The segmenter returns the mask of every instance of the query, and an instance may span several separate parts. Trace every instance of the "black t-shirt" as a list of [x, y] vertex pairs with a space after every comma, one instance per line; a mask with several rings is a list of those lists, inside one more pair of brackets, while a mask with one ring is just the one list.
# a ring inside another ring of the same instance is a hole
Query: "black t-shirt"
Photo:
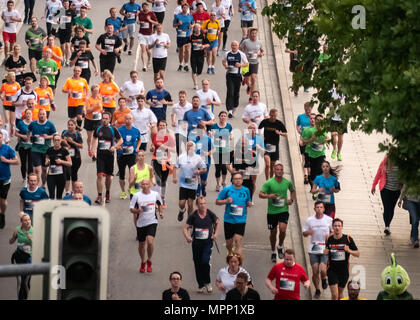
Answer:
[[192, 44], [191, 47], [191, 54], [194, 55], [200, 56], [204, 56], [204, 49], [199, 49], [201, 44], [202, 45], [209, 44], [209, 42], [206, 37], [203, 34], [199, 33], [201, 34], [197, 36], [193, 34], [191, 34], [191, 35], [188, 42]]
[[110, 57], [115, 57], [114, 48], [118, 48], [122, 45], [122, 41], [119, 37], [114, 35], [110, 36], [109, 36], [105, 33], [100, 36], [97, 40], [96, 44], [100, 44], [102, 49], [106, 51], [107, 51], [107, 55], [102, 55], [102, 53], [101, 52], [100, 57], [105, 58], [112, 56]]
[[189, 216], [186, 223], [193, 227], [192, 236], [193, 240], [210, 240], [214, 232], [214, 226], [218, 218], [211, 210], [207, 209], [207, 213], [204, 218], [200, 218], [197, 210], [195, 210], [191, 216]]
[[[89, 50], [86, 51], [80, 55], [75, 64], [75, 66], [78, 66], [82, 68], [82, 72], [81, 75], [83, 78], [83, 75], [90, 74], [90, 61], [94, 61], [94, 57], [91, 51]], [[76, 58], [77, 54], [77, 51], [74, 51], [72, 54], [70, 59], [71, 61]]]
[[60, 24], [60, 26], [59, 30], [62, 30], [71, 31], [72, 26], [73, 22], [73, 18], [76, 16], [76, 12], [70, 8], [66, 10], [63, 7], [64, 12], [63, 16], [69, 17], [70, 18], [70, 22], [67, 22], [63, 24]]
[[118, 140], [122, 137], [121, 136], [119, 132], [115, 127], [111, 126], [103, 127], [105, 126], [100, 126], [94, 131], [94, 135], [93, 136], [98, 139], [98, 147], [97, 149], [98, 153], [105, 153], [109, 154], [109, 148], [114, 145], [114, 140]]
[[326, 244], [326, 249], [329, 249], [328, 259], [329, 259], [328, 263], [328, 267], [334, 270], [347, 271], [348, 273], [348, 269], [350, 253], [345, 252], [344, 246], [347, 245], [352, 250], [358, 250], [358, 249], [354, 241], [350, 236], [343, 234], [340, 239], [335, 239], [333, 235], [328, 238]]
[[[73, 139], [76, 143], [83, 144], [83, 140], [81, 134], [77, 132], [71, 134], [66, 130], [65, 129], [62, 133], [62, 137], [69, 137]], [[72, 158], [80, 158], [80, 149], [72, 143], [68, 141], [67, 142], [70, 146], [69, 153]]]
[[5, 67], [10, 68], [8, 69], [19, 68], [23, 68], [27, 63], [25, 59], [21, 56], [19, 56], [18, 61], [13, 61], [13, 57], [11, 56], [9, 56], [5, 63]]
[[[244, 146], [237, 145], [235, 148], [234, 152], [233, 161], [232, 165], [235, 170], [235, 171], [239, 171], [243, 170], [246, 171], [248, 167], [256, 168], [257, 164], [256, 159], [256, 154], [254, 151], [250, 150]], [[244, 175], [243, 178], [245, 180], [251, 180], [251, 176], [248, 175]]]
[[275, 132], [277, 130], [284, 133], [287, 132], [285, 125], [279, 120], [276, 119], [274, 122], [270, 122], [269, 119], [264, 119], [260, 124], [258, 128], [260, 129], [264, 128], [264, 142], [270, 144], [274, 145], [278, 145], [280, 135]]
[[[178, 292], [177, 293], [179, 297], [183, 300], [190, 300], [190, 297], [186, 289], [180, 288]], [[170, 289], [166, 289], [162, 294], [162, 300], [172, 300], [172, 295], [175, 293]]]
[[243, 297], [237, 288], [234, 288], [227, 292], [225, 300], [231, 300], [229, 301], [236, 300], [260, 300], [260, 296], [258, 292], [255, 290], [249, 287], [245, 295]]
[[57, 165], [56, 162], [57, 159], [62, 159], [60, 160], [66, 161], [66, 157], [67, 155], [68, 157], [69, 153], [65, 148], [61, 147], [60, 149], [56, 150], [55, 151], [54, 147], [50, 147], [47, 151], [46, 155], [48, 156], [50, 160], [49, 169], [49, 174], [64, 174], [63, 167], [63, 165]]
[[75, 36], [71, 39], [71, 43], [74, 47], [74, 49], [75, 53], [79, 48], [79, 44], [81, 40], [87, 41], [86, 42], [86, 47], [89, 47], [90, 43], [90, 41], [89, 39], [86, 35], [82, 37]]

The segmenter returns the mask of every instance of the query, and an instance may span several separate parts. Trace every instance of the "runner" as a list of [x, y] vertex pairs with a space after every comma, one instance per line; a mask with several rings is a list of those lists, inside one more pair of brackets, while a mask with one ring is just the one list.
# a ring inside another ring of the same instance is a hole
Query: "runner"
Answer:
[[[275, 296], [273, 300], [300, 300], [300, 283], [302, 283], [307, 290], [310, 286], [310, 281], [303, 267], [295, 262], [295, 253], [293, 249], [287, 249], [285, 252], [284, 262], [275, 264], [266, 278], [266, 285]], [[271, 284], [274, 279], [277, 281], [275, 287]]]
[[[142, 10], [138, 14], [138, 22], [136, 22], [140, 25], [139, 32], [138, 36], [141, 49], [141, 56], [143, 67], [143, 72], [147, 72], [147, 68], [150, 68], [151, 62], [151, 51], [149, 47], [150, 38], [153, 33], [153, 27], [158, 24], [157, 18], [154, 12], [149, 9], [148, 3], [144, 2], [142, 5]], [[147, 52], [147, 64], [146, 62], [145, 55]]]
[[[157, 218], [157, 213], [159, 213], [159, 217], [163, 220], [162, 204], [162, 200], [160, 196], [157, 192], [151, 190], [151, 182], [145, 178], [141, 183], [141, 192], [136, 193], [130, 201], [130, 211], [133, 213], [137, 228], [137, 236], [139, 243], [139, 252], [141, 263], [139, 273], [145, 273], [147, 263], [147, 272], [152, 273], [152, 261], [151, 261], [154, 249], [154, 241], [156, 233], [158, 221]], [[147, 243], [147, 261], [145, 255], [146, 245]]]
[[242, 77], [241, 68], [248, 66], [248, 61], [245, 54], [239, 50], [239, 44], [237, 41], [233, 41], [231, 45], [232, 50], [225, 53], [222, 63], [226, 70], [226, 89], [227, 93], [226, 98], [226, 109], [227, 109], [229, 118], [232, 118], [235, 111], [239, 104], [240, 89], [241, 85]]
[[16, 81], [16, 77], [14, 72], [7, 72], [5, 77], [7, 81], [3, 83], [0, 89], [0, 99], [3, 100], [3, 104], [5, 120], [5, 129], [9, 132], [7, 133], [13, 134], [13, 129], [15, 125], [15, 119], [16, 117], [15, 112], [15, 108], [13, 105], [13, 98], [16, 94], [21, 88], [19, 84]]
[[198, 134], [196, 132], [197, 125], [200, 124], [207, 126], [207, 125], [211, 126], [214, 122], [208, 112], [204, 109], [200, 108], [200, 99], [197, 95], [192, 98], [192, 109], [188, 111], [184, 114], [184, 119], [182, 119], [188, 123], [188, 136], [189, 138], [190, 134], [194, 135]]
[[[90, 34], [93, 34], [93, 26], [92, 21], [91, 19], [87, 17], [87, 7], [84, 5], [80, 7], [80, 13], [79, 15], [79, 11], [77, 16], [73, 18], [73, 25], [76, 26], [83, 26], [85, 31], [88, 38]], [[77, 8], [76, 11], [77, 13]]]
[[58, 38], [59, 38], [61, 49], [63, 53], [64, 61], [64, 66], [69, 66], [70, 62], [69, 60], [71, 55], [71, 47], [72, 23], [72, 19], [76, 16], [76, 12], [70, 7], [69, 0], [62, 0], [63, 7], [64, 11], [59, 20]]
[[216, 13], [216, 19], [220, 22], [220, 26], [221, 30], [220, 31], [218, 45], [217, 52], [217, 56], [219, 56], [219, 52], [220, 48], [222, 45], [223, 34], [225, 26], [225, 19], [227, 15], [227, 13], [225, 7], [222, 3], [222, 0], [215, 0], [215, 1], [212, 6], [212, 10], [211, 11]]
[[90, 62], [92, 62], [94, 68], [94, 72], [95, 76], [98, 76], [99, 72], [93, 55], [91, 51], [87, 49], [87, 44], [85, 40], [81, 40], [79, 43], [78, 50], [73, 52], [70, 58], [70, 68], [76, 65], [80, 67], [82, 71], [80, 76], [85, 79], [88, 85], [90, 81], [91, 75], [90, 66]]
[[137, 154], [136, 163], [130, 168], [129, 175], [130, 199], [131, 200], [134, 194], [141, 191], [141, 182], [145, 179], [151, 181], [152, 185], [156, 185], [153, 167], [145, 163], [146, 154], [145, 151], [140, 149]]
[[246, 55], [249, 62], [249, 71], [245, 74], [245, 78], [244, 80], [247, 85], [247, 94], [251, 93], [255, 91], [257, 87], [258, 79], [259, 60], [264, 54], [264, 50], [262, 49], [262, 45], [261, 41], [257, 40], [258, 32], [258, 28], [250, 28], [249, 31], [249, 38], [248, 38], [241, 42], [240, 48]]
[[152, 3], [152, 10], [155, 14], [157, 18], [158, 23], [161, 24], [163, 23], [165, 15], [166, 8], [164, 8], [168, 5], [168, 1], [166, 0], [147, 0], [147, 2]]
[[82, 40], [86, 41], [87, 50], [91, 50], [90, 45], [90, 41], [88, 37], [86, 35], [85, 30], [83, 26], [76, 26], [74, 29], [74, 33], [75, 33], [74, 37], [71, 40], [71, 51], [73, 52], [79, 50], [79, 45]]
[[200, 25], [197, 23], [193, 25], [193, 30], [188, 41], [192, 44], [191, 59], [192, 78], [193, 80], [195, 90], [198, 90], [198, 86], [197, 79], [199, 75], [201, 75], [203, 69], [204, 63], [205, 49], [209, 47], [210, 45], [206, 37], [202, 32]]
[[[30, 24], [31, 18], [32, 20], [33, 11], [35, 3], [35, 0], [28, 0], [24, 2], [25, 7], [24, 12], [25, 10], [25, 15], [23, 24]], [[63, 1], [68, 1], [66, 0], [65, 0]]]
[[[305, 102], [304, 106], [304, 110], [305, 112], [301, 114], [297, 117], [296, 128], [300, 136], [301, 136], [304, 129], [311, 126], [310, 118], [311, 114], [313, 115], [315, 121], [315, 118], [316, 114], [312, 114], [312, 105], [308, 102]], [[308, 184], [309, 182], [308, 178], [309, 176], [310, 160], [308, 155], [305, 150], [305, 146], [301, 145], [299, 145], [301, 157], [302, 157], [302, 166], [304, 177], [304, 184]], [[314, 120], [313, 123], [315, 123]]]
[[[16, 128], [22, 116], [22, 111], [26, 109], [28, 99], [34, 99], [32, 100], [37, 101], [38, 97], [37, 90], [33, 91], [33, 79], [29, 77], [27, 77], [24, 81], [24, 86], [18, 91], [16, 93], [13, 97], [13, 104], [15, 108], [15, 118], [16, 116], [15, 122]], [[52, 90], [48, 86], [46, 90], [52, 94]], [[52, 99], [53, 101], [53, 97], [52, 95]]]
[[[29, 76], [33, 79], [35, 77], [33, 73], [25, 73], [25, 70], [27, 63], [24, 57], [21, 56], [21, 47], [19, 44], [15, 43], [13, 47], [13, 51], [11, 55], [9, 55], [9, 56], [5, 62], [5, 68], [6, 72], [14, 72], [16, 76], [16, 80], [22, 87], [24, 84], [24, 79]], [[2, 49], [0, 47], [0, 54]]]
[[101, 53], [99, 58], [100, 62], [100, 69], [101, 73], [107, 69], [112, 73], [114, 73], [115, 65], [117, 59], [120, 64], [121, 60], [120, 55], [121, 55], [122, 43], [121, 39], [118, 36], [114, 35], [114, 28], [112, 24], [108, 24], [105, 29], [106, 33], [103, 34], [97, 39], [95, 47]]
[[65, 187], [65, 193], [66, 195], [70, 194], [70, 181], [72, 181], [72, 190], [75, 191], [75, 184], [78, 180], [78, 171], [82, 164], [81, 159], [80, 151], [83, 147], [83, 139], [81, 133], [76, 132], [77, 123], [71, 119], [67, 121], [67, 130], [63, 130], [61, 135], [64, 140], [69, 145], [68, 152], [71, 158], [71, 167], [66, 166], [65, 171], [66, 178]]
[[[211, 285], [210, 272], [211, 267], [210, 263], [212, 251], [213, 243], [218, 237], [220, 226], [220, 221], [216, 215], [211, 210], [207, 209], [207, 202], [205, 197], [198, 197], [196, 200], [197, 209], [189, 216], [183, 229], [183, 233], [187, 243], [192, 243], [192, 251], [196, 277], [198, 285], [198, 292], [203, 293], [205, 289], [208, 293], [212, 293], [213, 290]], [[189, 229], [193, 229], [190, 234]]]
[[17, 123], [16, 130], [15, 134], [18, 139], [18, 143], [16, 147], [19, 154], [20, 163], [21, 165], [22, 185], [26, 186], [26, 182], [27, 174], [33, 173], [33, 169], [31, 157], [31, 146], [32, 144], [28, 138], [28, 128], [32, 120], [32, 111], [26, 109], [25, 116]]
[[16, 42], [17, 28], [19, 22], [23, 22], [20, 13], [15, 8], [14, 1], [8, 0], [6, 4], [7, 8], [2, 13], [2, 18], [4, 22], [3, 35], [5, 59], [7, 59], [9, 55], [9, 52], [13, 46], [14, 43]]
[[226, 247], [229, 253], [234, 252], [238, 254], [242, 254], [242, 241], [245, 231], [247, 215], [247, 208], [252, 206], [250, 190], [242, 185], [243, 179], [243, 174], [236, 172], [232, 174], [231, 182], [233, 184], [224, 188], [219, 194], [216, 201], [216, 205], [225, 205], [224, 222], [224, 228], [226, 244]]
[[41, 78], [43, 76], [45, 76], [48, 78], [49, 82], [49, 87], [51, 87], [53, 91], [54, 92], [55, 92], [56, 86], [56, 76], [58, 73], [57, 63], [52, 58], [53, 53], [51, 49], [47, 48], [48, 49], [44, 50], [42, 54], [43, 58], [37, 62], [36, 69], [37, 67], [36, 73], [40, 74]]
[[196, 198], [196, 191], [198, 187], [198, 176], [206, 171], [206, 165], [200, 156], [196, 154], [196, 147], [194, 142], [188, 141], [186, 145], [186, 152], [182, 153], [177, 159], [176, 168], [174, 168], [173, 183], [177, 183], [176, 172], [177, 167], [179, 170], [179, 182], [180, 186], [179, 193], [179, 208], [178, 221], [182, 222], [184, 215], [186, 202], [188, 207], [188, 217], [193, 213], [193, 203]]
[[175, 132], [176, 148], [177, 156], [185, 151], [185, 145], [187, 141], [188, 123], [184, 119], [184, 114], [188, 111], [192, 109], [192, 104], [187, 101], [187, 95], [185, 91], [181, 90], [178, 95], [179, 97], [179, 102], [173, 106], [171, 114], [171, 122], [173, 128], [175, 128]]
[[102, 100], [99, 94], [99, 86], [94, 84], [91, 88], [91, 96], [87, 97], [86, 102], [86, 113], [84, 123], [84, 128], [87, 132], [87, 143], [89, 156], [94, 161], [97, 159], [93, 157], [91, 145], [92, 145], [93, 134], [96, 130], [100, 124], [102, 119], [102, 111], [103, 113]]
[[[345, 104], [345, 96], [338, 94], [336, 88], [330, 91], [332, 94], [332, 99], [339, 105], [335, 109], [334, 115], [331, 119], [331, 125], [332, 129], [331, 134], [333, 149], [331, 156], [331, 159], [335, 159], [336, 155], [338, 161], [342, 161], [342, 156], [341, 151], [343, 146], [344, 140], [344, 134], [347, 133], [347, 124], [343, 122], [339, 114], [337, 114], [337, 110], [343, 105]], [[331, 103], [329, 108], [334, 108], [333, 102]]]
[[200, 29], [201, 27], [201, 25], [206, 21], [210, 19], [210, 15], [204, 8], [204, 3], [201, 2], [196, 4], [196, 9], [192, 14], [195, 23], [200, 25]]
[[168, 48], [170, 47], [171, 43], [169, 35], [163, 32], [163, 25], [157, 24], [155, 27], [155, 32], [150, 37], [148, 44], [148, 49], [152, 49], [152, 57], [154, 77], [155, 82], [158, 78], [164, 79], [164, 76], [166, 67], [168, 52]]
[[82, 115], [86, 98], [89, 90], [89, 86], [84, 78], [81, 77], [82, 68], [79, 66], [75, 66], [73, 69], [73, 76], [67, 79], [63, 87], [62, 88], [62, 92], [68, 94], [68, 118], [72, 119], [77, 121], [77, 129], [81, 132], [82, 119], [83, 119]]
[[141, 142], [140, 149], [146, 151], [147, 147], [147, 144], [149, 140], [149, 136], [150, 130], [156, 128], [157, 123], [157, 119], [155, 115], [149, 108], [145, 108], [145, 103], [146, 99], [142, 94], [136, 98], [138, 107], [137, 109], [130, 111], [133, 116], [133, 121], [134, 127], [140, 130], [141, 134]]
[[325, 207], [325, 214], [329, 216], [334, 220], [336, 212], [335, 203], [335, 198], [334, 193], [340, 192], [340, 184], [338, 181], [338, 175], [341, 169], [341, 167], [332, 168], [328, 161], [324, 161], [322, 164], [322, 175], [317, 176], [313, 182], [313, 186], [311, 191], [313, 194], [313, 198], [323, 202]]
[[177, 34], [177, 46], [179, 54], [179, 66], [177, 71], [182, 71], [183, 68], [187, 72], [189, 71], [188, 64], [190, 57], [190, 49], [191, 47], [188, 40], [189, 40], [191, 33], [191, 29], [194, 23], [194, 20], [191, 14], [189, 14], [189, 7], [187, 3], [183, 3], [182, 6], [182, 12], [175, 16], [173, 22], [173, 27], [176, 28]]
[[222, 50], [226, 52], [227, 33], [229, 29], [232, 17], [234, 16], [234, 10], [232, 2], [232, 0], [222, 0], [222, 5], [224, 6], [226, 13], [226, 17], [224, 22], [225, 26], [222, 31], [223, 31], [223, 45]]
[[242, 300], [261, 300], [258, 292], [252, 288], [248, 286], [248, 274], [244, 272], [240, 272], [237, 276], [235, 280], [235, 288], [234, 288], [227, 292], [225, 301]]
[[28, 54], [30, 62], [30, 68], [33, 74], [36, 72], [36, 66], [38, 61], [42, 59], [42, 54], [43, 44], [47, 38], [47, 33], [43, 29], [39, 27], [38, 23], [38, 19], [36, 17], [32, 17], [30, 21], [31, 21], [31, 28], [28, 29], [25, 34], [25, 41], [28, 46]]
[[46, 19], [46, 24], [47, 32], [48, 36], [53, 35], [55, 35], [57, 32], [59, 15], [60, 11], [63, 7], [62, 2], [59, 0], [47, 0], [45, 6], [44, 14], [42, 18], [41, 17], [42, 20]]
[[141, 95], [145, 95], [145, 90], [143, 81], [139, 80], [138, 73], [138, 72], [134, 70], [130, 72], [130, 80], [125, 82], [124, 83], [120, 89], [120, 93], [121, 97], [125, 98], [127, 103], [128, 108], [131, 110], [135, 110], [138, 106], [136, 98]]
[[173, 102], [170, 93], [164, 89], [164, 82], [163, 78], [158, 78], [154, 81], [155, 85], [155, 89], [149, 90], [146, 96], [146, 103], [150, 106], [150, 110], [154, 113], [158, 121], [162, 120], [166, 120], [166, 116], [167, 106], [172, 106]]
[[[47, 114], [47, 118], [49, 118], [51, 110], [51, 107], [55, 112], [56, 108], [54, 102], [54, 94], [52, 90], [49, 86], [49, 81], [47, 77], [44, 76], [40, 78], [40, 82], [39, 87], [36, 88], [34, 93], [36, 94], [34, 99], [37, 101], [36, 109], [44, 108], [46, 110]], [[23, 110], [27, 107], [25, 105], [18, 109]], [[17, 117], [22, 115], [17, 114]]]
[[218, 41], [221, 28], [220, 22], [216, 18], [216, 13], [211, 11], [209, 20], [205, 21], [201, 26], [202, 30], [210, 44], [210, 45], [206, 50], [206, 58], [208, 67], [207, 74], [215, 74], [215, 64], [217, 55], [218, 45]]
[[178, 271], [175, 271], [170, 274], [169, 279], [171, 283], [171, 288], [166, 290], [162, 293], [162, 300], [190, 300], [190, 295], [189, 297], [188, 291], [180, 287], [181, 286], [182, 276]]
[[203, 6], [203, 9], [207, 11], [207, 6], [203, 0], [196, 0], [192, 1], [192, 3], [191, 8], [192, 6], [192, 11], [197, 11], [198, 6], [201, 5]]
[[101, 73], [102, 80], [99, 84], [99, 93], [102, 98], [103, 109], [111, 114], [111, 118], [112, 118], [116, 108], [116, 98], [119, 94], [120, 90], [118, 86], [114, 81], [114, 76], [110, 70], [106, 69]]
[[102, 125], [97, 128], [94, 133], [92, 145], [90, 151], [97, 160], [96, 164], [97, 170], [97, 189], [98, 195], [95, 201], [95, 204], [102, 205], [103, 201], [102, 194], [103, 186], [102, 181], [102, 177], [105, 176], [105, 183], [106, 191], [105, 202], [110, 204], [110, 190], [112, 182], [112, 178], [114, 169], [114, 151], [119, 149], [123, 142], [123, 140], [118, 130], [110, 125], [111, 114], [108, 112], [102, 112]]
[[244, 112], [242, 116], [242, 120], [247, 124], [252, 123], [256, 123], [258, 127], [259, 126], [261, 122], [265, 119], [269, 118], [269, 115], [266, 104], [260, 102], [260, 92], [258, 91], [253, 91], [251, 95], [252, 96], [252, 100], [250, 104], [249, 104], [244, 108]]
[[121, 192], [120, 199], [127, 199], [127, 194], [125, 191], [125, 180], [126, 166], [130, 171], [130, 168], [134, 166], [136, 162], [136, 156], [139, 150], [141, 138], [140, 132], [137, 128], [133, 127], [133, 116], [129, 113], [125, 115], [125, 126], [121, 126], [118, 130], [123, 140], [121, 147], [117, 152], [117, 160], [119, 171], [119, 183], [121, 188]]
[[[271, 258], [272, 262], [277, 263], [276, 254], [276, 250], [277, 234], [279, 229], [277, 253], [279, 259], [284, 259], [283, 246], [286, 235], [287, 226], [289, 218], [289, 206], [293, 204], [296, 200], [296, 192], [293, 183], [283, 177], [284, 171], [284, 167], [278, 160], [274, 164], [274, 177], [265, 182], [259, 194], [260, 199], [268, 199], [268, 207], [267, 220], [268, 228], [270, 231], [270, 243], [272, 251]], [[288, 199], [287, 191], [290, 191], [290, 199]]]
[[252, 28], [253, 26], [254, 18], [257, 13], [257, 8], [256, 1], [254, 0], [240, 0], [238, 10], [241, 14], [241, 23], [242, 35], [242, 39], [247, 38], [248, 32], [248, 28]]
[[[128, 47], [129, 47], [128, 55], [132, 55], [132, 51], [134, 44], [134, 37], [136, 26], [136, 20], [138, 12], [141, 10], [141, 6], [134, 1], [136, 0], [129, 0], [129, 2], [125, 3], [120, 10], [120, 14], [124, 16], [124, 22], [127, 28], [122, 31], [122, 35], [124, 43], [125, 43], [123, 51], [126, 52]], [[128, 43], [128, 36], [130, 39], [129, 46]]]
[[114, 35], [118, 36], [121, 40], [122, 38], [122, 31], [128, 28], [127, 27], [126, 25], [120, 17], [117, 17], [117, 9], [114, 7], [113, 7], [109, 9], [110, 17], [108, 17], [105, 21], [105, 28], [106, 26], [106, 25], [111, 24], [114, 26]]
[[126, 99], [122, 97], [118, 99], [118, 104], [119, 108], [115, 110], [114, 115], [113, 113], [112, 125], [118, 128], [122, 127], [126, 122], [126, 115], [131, 115], [131, 111], [128, 107], [127, 109]]
[[314, 207], [315, 215], [309, 217], [302, 229], [302, 233], [304, 237], [312, 236], [311, 237], [309, 248], [309, 256], [312, 269], [312, 280], [316, 291], [313, 299], [319, 299], [321, 294], [319, 281], [321, 277], [322, 289], [326, 290], [328, 286], [327, 279], [327, 271], [328, 256], [324, 254], [325, 244], [325, 240], [332, 232], [332, 218], [324, 214], [325, 210], [325, 204], [320, 201], [315, 201]]
[[278, 111], [277, 109], [271, 109], [269, 113], [269, 118], [261, 121], [258, 128], [264, 130], [264, 142], [266, 150], [264, 154], [265, 166], [265, 174], [266, 180], [274, 176], [274, 164], [279, 158], [279, 148], [280, 136], [287, 137], [287, 131], [285, 125], [281, 121], [277, 119]]
[[[202, 83], [202, 89], [196, 91], [197, 96], [201, 99], [200, 100], [201, 108], [205, 109], [209, 114], [210, 115], [212, 120], [214, 120], [215, 116], [214, 115], [214, 106], [219, 106], [221, 105], [221, 101], [219, 97], [219, 96], [215, 90], [210, 89], [210, 80], [208, 79], [203, 79], [201, 83]], [[210, 126], [207, 126], [207, 132], [210, 128]]]
[[343, 292], [349, 277], [349, 260], [350, 256], [359, 257], [360, 253], [353, 239], [348, 235], [342, 234], [343, 225], [343, 221], [337, 218], [332, 221], [333, 234], [327, 238], [324, 254], [328, 254], [328, 266], [327, 270], [328, 284], [330, 286], [331, 294], [331, 300], [338, 300], [343, 298]]
[[5, 215], [7, 207], [7, 198], [10, 187], [11, 180], [11, 176], [10, 165], [15, 165], [19, 164], [19, 160], [16, 155], [15, 151], [8, 145], [3, 142], [3, 134], [4, 133], [0, 132], [0, 229], [3, 229], [5, 225]]
[[20, 201], [20, 212], [24, 212], [30, 216], [31, 220], [33, 220], [33, 208], [35, 203], [49, 198], [44, 188], [39, 187], [39, 180], [37, 174], [31, 172], [28, 176], [28, 183], [27, 187], [23, 187], [19, 193]]

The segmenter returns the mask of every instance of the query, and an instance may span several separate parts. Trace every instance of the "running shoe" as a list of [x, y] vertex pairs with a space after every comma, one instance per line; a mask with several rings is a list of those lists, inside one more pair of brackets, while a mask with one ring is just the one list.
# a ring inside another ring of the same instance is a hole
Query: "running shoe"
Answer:
[[127, 50], [128, 46], [129, 45], [125, 44], [123, 50], [125, 53]]
[[314, 299], [319, 299], [321, 295], [321, 291], [318, 289], [317, 288], [315, 295], [314, 294]]
[[218, 183], [216, 186], [216, 190], [214, 191], [219, 192], [220, 192], [220, 186]]
[[304, 184], [309, 184], [308, 175], [305, 175], [304, 178]]
[[250, 87], [248, 86], [247, 85], [246, 93], [249, 95], [251, 91]]
[[412, 247], [416, 248], [419, 248], [419, 240], [417, 240], [414, 242], [414, 246]]
[[333, 150], [331, 154], [331, 159], [335, 159], [337, 154], [337, 151], [335, 150]]
[[225, 47], [224, 48], [223, 46], [222, 51], [226, 52], [224, 51], [227, 51]]
[[185, 211], [184, 212], [180, 211], [179, 210], [178, 218], [177, 218], [179, 222], [180, 220], [180, 223], [183, 219]]
[[277, 261], [277, 257], [276, 253], [272, 253], [271, 256], [271, 261], [274, 263], [278, 262]]
[[98, 196], [95, 201], [96, 204], [101, 205], [102, 205], [103, 200], [102, 197], [103, 196]]
[[121, 61], [121, 58], [118, 54], [117, 56], [117, 61], [120, 65]]
[[152, 273], [152, 262], [148, 260], [147, 263], [147, 271], [148, 273]]
[[124, 199], [123, 200], [127, 199], [127, 195], [125, 191], [123, 191], [122, 193], [121, 191], [120, 199]]
[[145, 67], [143, 67], [142, 71], [145, 72], [147, 71], [147, 68]]
[[228, 118], [233, 118], [233, 114], [232, 110], [229, 110], [228, 113]]
[[338, 161], [342, 161], [342, 156], [339, 152], [337, 155], [337, 159]]
[[189, 67], [187, 66], [188, 65], [184, 66], [184, 71], [187, 72], [189, 71]]
[[315, 202], [318, 197], [319, 193], [316, 193], [312, 195], [313, 200], [314, 200]]
[[0, 214], [0, 229], [3, 229], [5, 226], [5, 214], [1, 213]]
[[110, 203], [110, 194], [106, 194], [106, 198], [105, 201], [106, 203]]
[[178, 69], [176, 70], [179, 72], [183, 71], [182, 70], [182, 65], [179, 65]]
[[130, 56], [132, 55], [132, 51], [130, 49], [128, 52], [129, 57]]
[[141, 266], [139, 270], [140, 273], [145, 273], [146, 269], [146, 263], [143, 263], [142, 261]]
[[213, 292], [213, 288], [212, 288], [211, 284], [206, 284], [204, 287], [209, 295], [210, 294]]
[[207, 74], [210, 74], [211, 73], [211, 69], [210, 66], [207, 70]]
[[328, 284], [327, 279], [322, 279], [322, 286], [323, 290], [326, 290], [328, 288]]
[[390, 229], [389, 227], [386, 227], [384, 231], [385, 235], [388, 236], [391, 234]]
[[205, 287], [201, 287], [203, 288], [198, 288], [197, 291], [197, 293], [204, 293], [205, 291]]
[[218, 50], [217, 52], [217, 56], [220, 56], [220, 54]]
[[214, 74], [215, 74], [215, 68], [213, 66], [211, 69], [211, 73]]
[[206, 197], [207, 193], [206, 192], [206, 188], [204, 187], [203, 186], [201, 192], [203, 197]]
[[283, 248], [281, 247], [277, 247], [277, 251], [279, 259], [284, 259], [284, 257]]

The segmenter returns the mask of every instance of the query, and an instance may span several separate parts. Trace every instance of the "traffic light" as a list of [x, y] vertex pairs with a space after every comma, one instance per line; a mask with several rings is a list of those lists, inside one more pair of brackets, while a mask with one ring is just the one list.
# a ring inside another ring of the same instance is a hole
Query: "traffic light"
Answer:
[[89, 300], [106, 299], [108, 262], [109, 232], [110, 227], [108, 210], [98, 207], [79, 208], [63, 207], [59, 207], [52, 213], [51, 224], [50, 261], [51, 265], [50, 273], [49, 300], [79, 300], [77, 299]]

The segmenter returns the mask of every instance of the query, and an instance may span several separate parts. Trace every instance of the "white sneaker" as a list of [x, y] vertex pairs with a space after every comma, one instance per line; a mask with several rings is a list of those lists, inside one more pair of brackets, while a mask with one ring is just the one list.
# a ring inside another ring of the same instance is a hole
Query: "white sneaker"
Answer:
[[211, 284], [207, 284], [203, 287], [206, 289], [207, 293], [211, 294], [213, 292], [213, 288], [212, 288]]
[[24, 179], [22, 181], [22, 187], [26, 188], [27, 186], [27, 181], [28, 180]]
[[205, 287], [201, 287], [203, 288], [198, 288], [197, 291], [197, 293], [204, 293], [205, 291]]

